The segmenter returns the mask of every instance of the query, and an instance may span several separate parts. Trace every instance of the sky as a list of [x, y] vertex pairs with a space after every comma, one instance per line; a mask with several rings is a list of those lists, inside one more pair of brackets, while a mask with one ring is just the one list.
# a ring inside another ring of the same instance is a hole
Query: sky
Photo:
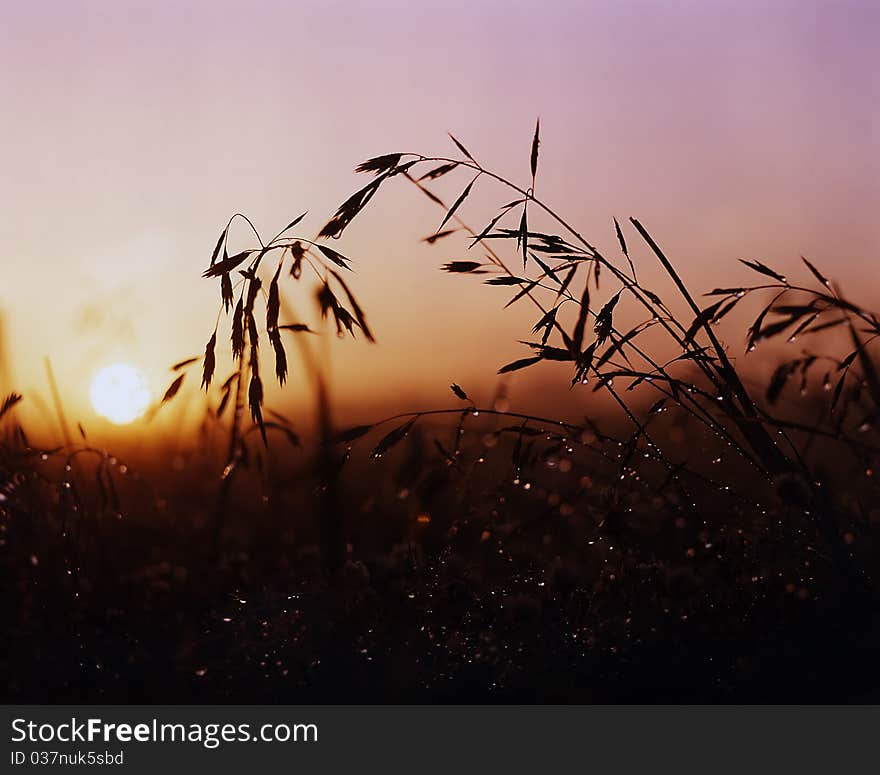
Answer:
[[[300, 234], [311, 237], [361, 181], [352, 168], [367, 157], [394, 151], [454, 154], [446, 133], [454, 132], [483, 164], [528, 185], [528, 151], [536, 117], [541, 117], [542, 143], [536, 192], [609, 253], [616, 244], [611, 218], [639, 217], [697, 291], [749, 279], [736, 258], [759, 258], [789, 274], [804, 253], [862, 303], [878, 306], [880, 80], [880, 6], [871, 2], [639, 2], [345, 1], [297, 2], [4, 0], [0, 42], [0, 138], [4, 149], [0, 193], [0, 298], [8, 388], [48, 396], [43, 358], [49, 357], [72, 416], [97, 423], [88, 401], [88, 385], [97, 368], [117, 361], [142, 368], [159, 395], [170, 380], [169, 364], [202, 353], [217, 314], [219, 289], [201, 277], [219, 231], [233, 212], [244, 212], [268, 235], [308, 209]], [[394, 181], [332, 246], [354, 259], [353, 286], [379, 342], [320, 342], [331, 355], [334, 390], [342, 410], [362, 414], [387, 403], [447, 403], [450, 380], [489, 396], [498, 366], [519, 356], [535, 316], [528, 308], [503, 310], [507, 296], [473, 278], [446, 275], [437, 268], [452, 258], [467, 258], [464, 242], [421, 243], [443, 214], [403, 182]], [[489, 185], [463, 213], [478, 228], [510, 194]], [[283, 402], [296, 409], [308, 393], [296, 361]], [[303, 319], [316, 320], [310, 285], [289, 297]], [[657, 271], [649, 253], [639, 246], [633, 256], [646, 277]], [[524, 374], [513, 387], [523, 394], [541, 385], [542, 376]], [[457, 176], [437, 189], [451, 200], [468, 180]]]

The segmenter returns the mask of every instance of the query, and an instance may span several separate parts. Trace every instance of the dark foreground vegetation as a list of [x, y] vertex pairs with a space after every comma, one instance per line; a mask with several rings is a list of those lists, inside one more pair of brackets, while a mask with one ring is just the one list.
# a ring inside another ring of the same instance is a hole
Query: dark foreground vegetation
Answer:
[[[314, 240], [288, 236], [300, 217], [273, 239], [229, 255], [231, 221], [220, 235], [205, 276], [219, 281], [234, 368], [221, 385], [214, 382], [221, 314], [202, 358], [179, 362], [163, 402], [173, 401], [194, 368], [208, 392], [202, 438], [190, 451], [123, 461], [81, 439], [60, 449], [40, 449], [16, 420], [18, 394], [9, 395], [0, 412], [0, 506], [5, 613], [0, 663], [10, 701], [396, 701], [877, 701], [880, 634], [876, 579], [880, 515], [876, 478], [880, 382], [871, 349], [880, 332], [878, 316], [851, 301], [808, 259], [797, 283], [754, 258], [744, 262], [758, 280], [693, 296], [652, 235], [637, 221], [612, 224], [620, 255], [608, 258], [535, 194], [540, 138], [537, 126], [529, 153], [530, 187], [520, 187], [483, 168], [458, 140], [456, 159], [394, 153], [368, 160], [359, 169], [371, 180], [343, 204]], [[410, 183], [446, 214], [429, 242], [462, 250], [443, 270], [480, 279], [535, 309], [535, 325], [523, 334], [523, 358], [500, 366], [501, 374], [536, 368], [566, 369], [559, 393], [603, 391], [619, 411], [604, 418], [537, 417], [513, 412], [503, 394], [482, 402], [453, 382], [450, 408], [416, 412], [346, 430], [334, 428], [321, 364], [308, 344], [314, 329], [291, 315], [282, 285], [317, 277], [318, 310], [341, 335], [373, 336], [346, 277], [349, 259], [328, 244], [394, 179]], [[286, 382], [291, 341], [315, 390], [315, 439], [299, 440], [296, 425], [264, 405], [264, 358], [271, 358], [278, 382]], [[482, 229], [471, 229], [462, 215], [477, 184], [506, 188], [511, 198]], [[776, 360], [771, 376], [757, 387], [740, 365], [753, 350]], [[639, 282], [639, 265], [658, 261], [669, 281], [660, 292]], [[725, 343], [718, 323], [735, 319], [751, 304], [750, 327]], [[449, 207], [437, 193], [438, 179], [469, 174]]]

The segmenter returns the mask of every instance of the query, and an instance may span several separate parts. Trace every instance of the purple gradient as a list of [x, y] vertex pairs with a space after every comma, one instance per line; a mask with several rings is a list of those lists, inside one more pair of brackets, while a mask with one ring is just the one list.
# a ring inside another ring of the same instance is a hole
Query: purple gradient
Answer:
[[[880, 7], [875, 3], [789, 2], [450, 2], [20, 2], [6, 2], [0, 37], [0, 94], [4, 156], [0, 190], [0, 239], [5, 263], [0, 294], [17, 388], [43, 390], [42, 357], [49, 354], [77, 415], [90, 418], [84, 390], [94, 370], [110, 360], [128, 360], [147, 368], [159, 386], [171, 361], [201, 352], [216, 314], [216, 287], [199, 278], [219, 230], [233, 211], [243, 210], [267, 233], [309, 208], [313, 233], [358, 182], [350, 170], [367, 156], [397, 150], [451, 153], [445, 132], [452, 129], [485, 164], [526, 182], [528, 147], [536, 114], [544, 130], [537, 190], [602, 247], [614, 247], [611, 217], [637, 216], [649, 227], [697, 291], [747, 278], [736, 257], [759, 257], [785, 271], [796, 271], [799, 254], [807, 254], [863, 303], [877, 302], [880, 103]], [[344, 402], [375, 401], [379, 384], [415, 396], [442, 396], [450, 379], [491, 386], [496, 366], [521, 352], [514, 342], [528, 331], [531, 310], [501, 312], [497, 290], [437, 271], [462, 245], [421, 246], [417, 241], [436, 226], [439, 214], [400, 185], [355, 222], [338, 246], [357, 260], [356, 286], [381, 344], [332, 343], [339, 391]], [[471, 210], [475, 223], [508, 197], [498, 190]], [[635, 251], [646, 275], [656, 272], [647, 251]], [[311, 299], [295, 301], [312, 320]]]

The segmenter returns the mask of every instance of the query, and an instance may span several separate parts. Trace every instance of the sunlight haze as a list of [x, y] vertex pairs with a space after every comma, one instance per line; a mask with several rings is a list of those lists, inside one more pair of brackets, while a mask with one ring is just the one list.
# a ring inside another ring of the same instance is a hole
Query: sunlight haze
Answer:
[[[0, 41], [0, 91], [4, 164], [0, 195], [4, 279], [0, 287], [0, 310], [11, 372], [5, 379], [19, 390], [47, 393], [41, 357], [50, 356], [72, 417], [86, 416], [90, 374], [83, 363], [120, 361], [142, 364], [161, 383], [171, 381], [170, 364], [202, 353], [220, 305], [217, 284], [200, 278], [220, 229], [234, 211], [245, 212], [268, 237], [305, 209], [311, 213], [298, 233], [311, 238], [362, 180], [351, 170], [369, 156], [400, 150], [444, 155], [456, 152], [445, 133], [452, 130], [483, 163], [528, 185], [528, 148], [536, 116], [543, 122], [538, 190], [600, 247], [615, 248], [611, 217], [639, 216], [695, 288], [708, 291], [722, 265], [735, 277], [747, 276], [736, 258], [760, 257], [787, 272], [805, 253], [867, 305], [876, 302], [879, 283], [871, 270], [880, 242], [875, 209], [880, 193], [878, 7], [871, 3], [711, 2], [654, 2], [453, 2], [446, 5], [397, 2], [142, 2], [6, 2]], [[518, 356], [535, 315], [525, 307], [501, 311], [508, 297], [472, 278], [441, 274], [439, 265], [465, 255], [466, 241], [419, 242], [436, 228], [443, 213], [401, 181], [393, 181], [334, 246], [354, 260], [352, 282], [379, 342], [331, 342], [337, 399], [344, 406], [381, 405], [380, 381], [417, 400], [446, 401], [451, 379], [488, 393], [499, 365]], [[489, 184], [465, 214], [477, 229], [511, 196]], [[289, 300], [306, 322], [318, 323], [311, 286]], [[299, 402], [307, 391], [294, 355], [288, 397]], [[451, 200], [468, 180], [450, 176], [436, 189]], [[634, 258], [648, 276], [656, 265], [640, 244]], [[233, 238], [248, 246], [243, 228]]]

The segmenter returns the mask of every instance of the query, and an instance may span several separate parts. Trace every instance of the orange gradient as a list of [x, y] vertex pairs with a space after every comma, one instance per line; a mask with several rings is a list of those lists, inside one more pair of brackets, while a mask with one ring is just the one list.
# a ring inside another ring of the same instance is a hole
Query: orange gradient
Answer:
[[[871, 305], [880, 290], [874, 266], [880, 245], [875, 206], [880, 199], [879, 7], [873, 3], [778, 2], [376, 2], [52, 2], [35, 0], [6, 4], [0, 38], [0, 98], [3, 108], [4, 171], [0, 179], [2, 273], [0, 304], [5, 362], [0, 387], [48, 396], [41, 359], [49, 355], [71, 419], [90, 418], [89, 383], [99, 363], [137, 363], [147, 374], [154, 397], [170, 383], [169, 364], [203, 352], [220, 305], [217, 283], [201, 279], [218, 233], [232, 212], [245, 211], [269, 237], [304, 209], [311, 213], [297, 233], [311, 238], [360, 182], [351, 169], [368, 156], [394, 151], [455, 152], [445, 135], [451, 129], [484, 164], [528, 185], [528, 150], [536, 115], [541, 117], [543, 142], [536, 190], [598, 246], [614, 250], [613, 217], [637, 216], [650, 229], [696, 292], [749, 277], [736, 258], [759, 257], [784, 271], [796, 271], [801, 253], [810, 256], [860, 301]], [[467, 256], [464, 239], [422, 244], [443, 215], [403, 181], [395, 181], [361, 214], [336, 246], [355, 261], [351, 282], [378, 338], [377, 346], [325, 337], [311, 345], [332, 358], [331, 381], [342, 415], [365, 414], [386, 405], [448, 403], [450, 380], [491, 401], [498, 366], [523, 354], [515, 341], [527, 337], [535, 315], [526, 307], [501, 310], [508, 296], [477, 281], [438, 272], [442, 262]], [[477, 229], [509, 195], [487, 184], [463, 213]], [[294, 416], [311, 390], [294, 353], [286, 399]], [[288, 298], [298, 317], [319, 325], [310, 284]], [[557, 375], [518, 375], [511, 398], [520, 401]], [[661, 276], [648, 251], [638, 244], [633, 256], [644, 277]], [[462, 176], [437, 187], [444, 197], [454, 197], [467, 181]], [[250, 245], [243, 229], [233, 239]]]

